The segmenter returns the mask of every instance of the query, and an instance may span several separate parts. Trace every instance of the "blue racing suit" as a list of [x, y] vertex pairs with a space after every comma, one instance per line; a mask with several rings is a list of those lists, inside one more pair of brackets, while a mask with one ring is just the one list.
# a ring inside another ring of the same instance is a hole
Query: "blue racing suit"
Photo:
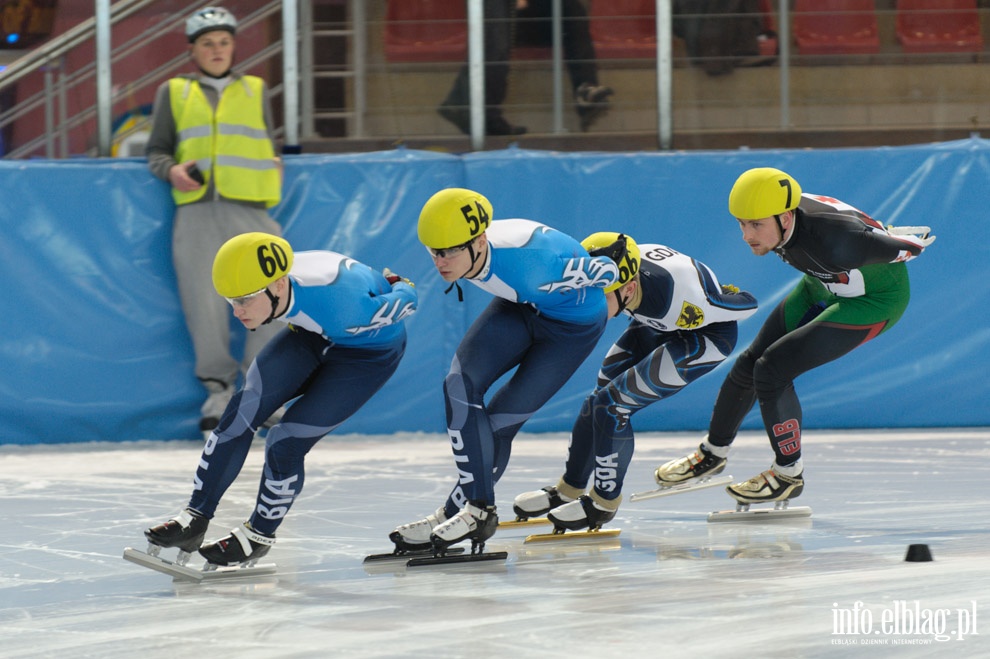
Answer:
[[[575, 238], [531, 220], [514, 219], [494, 221], [486, 232], [489, 247], [486, 263], [477, 276], [467, 280], [496, 297], [469, 328], [457, 349], [444, 384], [447, 425], [459, 478], [445, 505], [446, 515], [452, 516], [470, 500], [480, 506], [495, 504], [494, 486], [508, 465], [512, 440], [522, 425], [561, 388], [594, 347], [606, 327], [607, 305], [602, 289], [615, 281], [619, 272], [608, 257], [591, 257]], [[515, 367], [515, 374], [485, 403], [485, 396], [492, 384]]]
[[297, 252], [289, 275], [291, 296], [287, 312], [274, 320], [289, 324], [264, 347], [249, 368], [243, 388], [234, 395], [219, 424], [207, 440], [196, 474], [189, 507], [211, 519], [222, 496], [240, 472], [258, 426], [282, 405], [298, 397], [267, 435], [264, 466], [255, 509], [248, 522], [259, 533], [272, 536], [304, 485], [304, 457], [317, 442], [361, 408], [393, 375], [405, 350], [406, 336], [403, 320], [416, 310], [418, 296], [412, 286], [401, 280], [391, 286], [381, 273], [342, 254], [326, 251]]

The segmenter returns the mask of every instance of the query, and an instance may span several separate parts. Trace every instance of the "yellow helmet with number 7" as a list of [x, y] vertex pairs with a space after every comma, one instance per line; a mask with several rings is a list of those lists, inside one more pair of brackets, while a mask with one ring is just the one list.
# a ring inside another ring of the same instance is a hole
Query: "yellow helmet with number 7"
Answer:
[[765, 167], [747, 170], [736, 181], [730, 191], [728, 205], [730, 214], [741, 220], [756, 220], [779, 215], [797, 207], [800, 203], [802, 191], [800, 186], [794, 178], [779, 169]]
[[469, 242], [486, 231], [490, 224], [493, 213], [492, 205], [485, 196], [477, 192], [462, 188], [448, 188], [435, 193], [426, 203], [421, 211], [418, 222], [418, 235], [420, 242], [428, 248], [437, 249], [444, 249], [461, 245]]
[[290, 245], [285, 239], [275, 235], [259, 232], [251, 232], [236, 236], [227, 241], [218, 251], [214, 260], [212, 272], [213, 283], [218, 294], [226, 298], [236, 298], [246, 296], [262, 290], [288, 273], [293, 265], [294, 255]]
[[593, 256], [607, 256], [615, 262], [619, 271], [619, 278], [609, 286], [603, 289], [606, 294], [617, 290], [632, 279], [639, 272], [641, 261], [641, 250], [633, 239], [627, 235], [614, 232], [598, 232], [590, 235], [581, 241], [581, 245]]

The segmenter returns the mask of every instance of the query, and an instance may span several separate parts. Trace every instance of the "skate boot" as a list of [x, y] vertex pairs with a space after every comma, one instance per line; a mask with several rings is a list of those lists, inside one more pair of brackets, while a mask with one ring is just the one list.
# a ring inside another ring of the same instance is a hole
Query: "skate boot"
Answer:
[[[558, 483], [558, 485], [545, 487], [540, 490], [527, 492], [518, 495], [514, 501], [513, 510], [517, 517], [517, 521], [524, 521], [530, 518], [545, 516], [548, 511], [573, 501], [583, 493], [575, 488], [571, 488], [565, 484]], [[573, 489], [573, 494], [567, 491]]]
[[249, 567], [254, 565], [258, 559], [266, 555], [275, 541], [275, 537], [261, 534], [254, 530], [246, 521], [242, 526], [234, 528], [229, 535], [212, 543], [205, 544], [199, 549], [199, 553], [212, 565], [223, 566], [245, 564]]
[[179, 547], [179, 554], [176, 562], [181, 565], [185, 564], [191, 552], [196, 551], [200, 546], [204, 538], [209, 523], [208, 519], [197, 511], [187, 508], [173, 518], [161, 524], [148, 528], [144, 533], [149, 543], [148, 555], [158, 556], [160, 548]]
[[616, 507], [608, 510], [591, 496], [583, 495], [578, 499], [551, 510], [546, 516], [554, 525], [556, 534], [568, 530], [577, 531], [587, 528], [593, 531], [599, 530], [602, 525], [613, 520], [617, 510], [619, 501], [603, 502]]
[[472, 540], [471, 554], [482, 554], [485, 543], [496, 531], [498, 524], [498, 519], [495, 505], [488, 506], [480, 503], [468, 502], [462, 510], [436, 527], [431, 535], [431, 539], [434, 555], [443, 556], [449, 546], [467, 539]]
[[717, 475], [725, 469], [727, 462], [727, 458], [719, 457], [705, 448], [703, 442], [695, 452], [683, 458], [672, 460], [658, 467], [655, 472], [655, 481], [662, 486], [670, 486], [690, 480]]
[[780, 468], [774, 464], [766, 471], [746, 481], [725, 487], [728, 494], [742, 504], [770, 502], [778, 502], [797, 497], [802, 493], [804, 485], [803, 470], [795, 476], [787, 476], [780, 472]]
[[420, 551], [432, 548], [431, 534], [438, 525], [447, 520], [444, 506], [440, 506], [434, 514], [428, 516], [424, 519], [397, 527], [389, 536], [390, 540], [396, 545], [396, 553], [411, 551]]

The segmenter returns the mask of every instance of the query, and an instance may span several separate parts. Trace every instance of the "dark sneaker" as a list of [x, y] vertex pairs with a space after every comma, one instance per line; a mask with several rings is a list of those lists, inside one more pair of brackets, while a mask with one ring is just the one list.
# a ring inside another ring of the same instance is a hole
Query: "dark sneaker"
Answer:
[[608, 99], [615, 92], [612, 88], [585, 82], [581, 84], [575, 92], [575, 103], [581, 126], [581, 130], [585, 131], [599, 118], [607, 112], [610, 107], [610, 103]]

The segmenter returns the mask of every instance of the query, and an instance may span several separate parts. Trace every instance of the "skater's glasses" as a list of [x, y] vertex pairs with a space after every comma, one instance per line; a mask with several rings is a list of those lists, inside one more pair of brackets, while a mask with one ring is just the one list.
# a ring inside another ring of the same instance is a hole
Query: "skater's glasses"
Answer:
[[452, 258], [467, 249], [474, 242], [475, 238], [472, 239], [460, 245], [447, 248], [435, 249], [427, 246], [427, 250], [433, 259], [447, 259]]
[[255, 298], [268, 291], [267, 287], [253, 293], [238, 297], [231, 298], [229, 297], [225, 297], [226, 301], [233, 307], [243, 307], [250, 303]]

